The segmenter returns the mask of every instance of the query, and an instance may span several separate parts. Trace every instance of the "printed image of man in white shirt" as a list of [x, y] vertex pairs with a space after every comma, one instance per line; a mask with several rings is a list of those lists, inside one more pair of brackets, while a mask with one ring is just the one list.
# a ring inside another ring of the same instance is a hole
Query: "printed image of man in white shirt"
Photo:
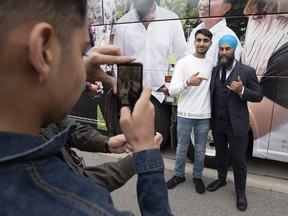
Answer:
[[190, 53], [195, 52], [195, 47], [193, 43], [195, 39], [195, 35], [196, 31], [202, 28], [206, 28], [210, 30], [213, 35], [211, 48], [208, 50], [207, 55], [212, 58], [214, 62], [214, 66], [216, 66], [218, 59], [218, 43], [220, 38], [225, 35], [231, 35], [237, 38], [238, 42], [235, 52], [235, 59], [239, 61], [241, 54], [241, 44], [236, 34], [227, 25], [226, 19], [222, 17], [234, 7], [238, 0], [199, 0], [198, 6], [199, 16], [202, 22], [197, 27], [193, 29], [188, 40], [188, 48]]
[[[134, 0], [134, 4], [135, 8], [118, 20], [119, 25], [116, 26], [114, 38], [114, 44], [117, 45], [125, 56], [135, 56], [137, 57], [136, 61], [142, 63], [144, 72], [143, 77], [143, 85], [146, 85], [152, 88], [152, 94], [161, 104], [165, 98], [165, 94], [168, 94], [168, 89], [165, 85], [165, 76], [168, 75], [169, 62], [169, 58], [172, 52], [174, 54], [176, 61], [180, 59], [186, 55], [187, 46], [182, 26], [178, 16], [174, 13], [164, 8], [158, 6], [154, 0]], [[169, 19], [169, 21], [163, 21], [163, 19]], [[121, 23], [130, 22], [126, 24]]]

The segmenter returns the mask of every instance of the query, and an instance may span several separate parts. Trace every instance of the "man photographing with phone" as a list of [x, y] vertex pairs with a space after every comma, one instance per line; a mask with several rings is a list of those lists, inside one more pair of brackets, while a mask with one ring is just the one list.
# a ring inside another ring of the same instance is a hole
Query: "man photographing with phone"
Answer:
[[[85, 67], [83, 63], [82, 54], [89, 41], [86, 19], [86, 12], [87, 2], [83, 0], [2, 0], [0, 5], [2, 30], [0, 32], [0, 82], [3, 89], [0, 93], [0, 201], [1, 215], [131, 215], [130, 211], [118, 211], [113, 204], [111, 197], [107, 190], [73, 171], [65, 162], [61, 153], [62, 147], [75, 128], [71, 127], [48, 141], [39, 136], [39, 132], [42, 125], [59, 121], [67, 115], [80, 96], [86, 77]], [[154, 107], [150, 101], [151, 89], [145, 87], [132, 114], [129, 109], [124, 107], [121, 111], [120, 123], [128, 143], [132, 145], [134, 166], [138, 177], [137, 189], [138, 201], [142, 215], [171, 215], [164, 175], [164, 163], [159, 149], [154, 141]]]

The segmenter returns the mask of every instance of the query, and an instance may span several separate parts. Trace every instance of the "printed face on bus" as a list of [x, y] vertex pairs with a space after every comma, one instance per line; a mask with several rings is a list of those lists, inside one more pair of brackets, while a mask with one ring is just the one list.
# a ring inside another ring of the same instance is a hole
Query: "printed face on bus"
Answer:
[[147, 28], [149, 24], [150, 24], [153, 19], [154, 21], [155, 15], [156, 6], [154, 3], [152, 6], [143, 17], [140, 18], [140, 20], [146, 28]]
[[198, 6], [199, 16], [200, 17], [218, 16], [222, 16], [226, 14], [232, 7], [231, 3], [225, 3], [225, 0], [199, 0]]
[[194, 41], [194, 45], [197, 53], [202, 54], [206, 54], [212, 43], [209, 37], [208, 37], [201, 33], [197, 34], [195, 39]]
[[[286, 0], [278, 0], [278, 12], [287, 12], [288, 8], [288, 1]], [[283, 16], [288, 16], [287, 14]]]

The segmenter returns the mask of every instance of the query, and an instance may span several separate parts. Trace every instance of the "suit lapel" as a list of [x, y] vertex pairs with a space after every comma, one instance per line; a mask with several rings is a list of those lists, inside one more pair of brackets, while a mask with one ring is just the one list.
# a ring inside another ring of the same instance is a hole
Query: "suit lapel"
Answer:
[[[237, 81], [238, 79], [239, 74], [240, 76], [241, 66], [238, 61], [237, 61], [235, 66], [228, 78], [229, 80], [229, 86], [233, 81]], [[230, 89], [228, 92], [228, 96], [231, 92], [231, 91]]]
[[214, 67], [214, 68], [212, 72], [211, 83], [211, 89], [210, 89], [212, 96], [214, 92], [215, 83], [217, 76], [219, 79], [219, 66], [218, 66]]

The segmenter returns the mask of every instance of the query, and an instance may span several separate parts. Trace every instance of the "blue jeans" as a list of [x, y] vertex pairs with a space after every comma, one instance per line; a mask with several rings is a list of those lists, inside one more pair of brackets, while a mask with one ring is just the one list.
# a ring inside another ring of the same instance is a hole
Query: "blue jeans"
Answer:
[[202, 173], [204, 165], [206, 146], [207, 137], [209, 129], [210, 123], [210, 119], [192, 119], [180, 117], [178, 115], [177, 122], [177, 134], [178, 142], [176, 152], [176, 158], [174, 171], [176, 176], [183, 177], [185, 174], [185, 166], [188, 148], [190, 143], [191, 137], [192, 128], [194, 127], [194, 134], [195, 138], [194, 149], [194, 159], [193, 174], [193, 178], [202, 178]]

